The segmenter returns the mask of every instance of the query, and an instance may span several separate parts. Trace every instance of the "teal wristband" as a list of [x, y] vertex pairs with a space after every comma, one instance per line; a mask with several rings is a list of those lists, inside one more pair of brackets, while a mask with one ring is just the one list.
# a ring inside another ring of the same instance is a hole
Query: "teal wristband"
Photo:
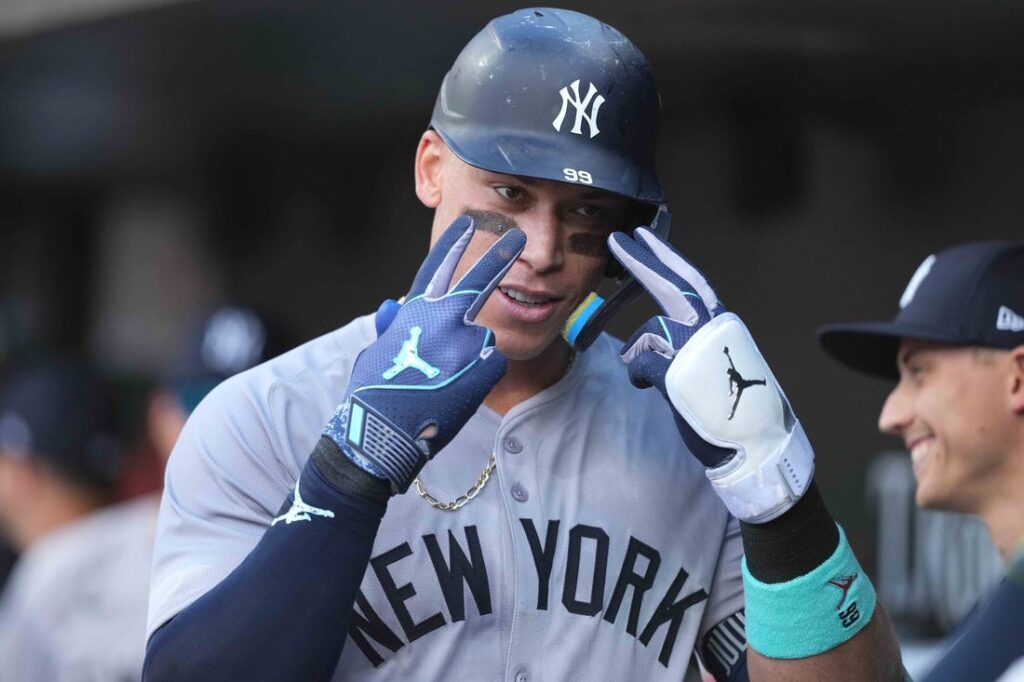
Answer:
[[745, 595], [746, 633], [749, 646], [768, 658], [783, 659], [803, 658], [829, 651], [855, 636], [871, 620], [877, 603], [873, 585], [858, 563], [840, 526], [839, 543], [835, 552], [823, 563], [807, 574], [783, 583], [763, 583], [751, 575], [744, 557], [742, 564]]

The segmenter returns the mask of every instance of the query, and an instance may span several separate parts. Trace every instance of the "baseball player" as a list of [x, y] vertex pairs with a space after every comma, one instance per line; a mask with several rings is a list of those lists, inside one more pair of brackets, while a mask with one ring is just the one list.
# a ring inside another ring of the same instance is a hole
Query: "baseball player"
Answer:
[[[923, 507], [979, 515], [1008, 566], [1008, 575], [985, 605], [967, 622], [951, 648], [927, 676], [928, 681], [994, 680], [1024, 654], [1024, 243], [988, 242], [963, 243], [927, 257], [912, 277], [900, 301], [900, 312], [891, 322], [829, 325], [821, 330], [820, 339], [827, 353], [856, 370], [897, 381], [878, 418], [881, 430], [904, 439], [918, 484], [915, 500]], [[1019, 667], [1015, 679], [1022, 679]]]
[[[222, 384], [192, 414], [169, 462], [154, 559], [146, 679], [346, 680], [508, 679], [699, 680], [698, 660], [718, 680], [750, 679], [875, 679], [899, 673], [899, 656], [872, 589], [812, 483], [813, 455], [785, 398], [739, 319], [724, 309], [705, 280], [667, 245], [663, 193], [653, 168], [659, 98], [648, 63], [620, 32], [580, 13], [538, 7], [495, 19], [465, 47], [442, 84], [433, 117], [416, 150], [415, 187], [420, 200], [435, 211], [429, 252], [403, 299]], [[651, 320], [626, 345], [596, 331], [642, 284], [666, 313]], [[621, 284], [606, 300], [591, 295], [607, 273]], [[615, 231], [650, 224], [632, 236]]]
[[[119, 470], [121, 449], [113, 447], [113, 405], [102, 383], [71, 362], [47, 362], [22, 368], [8, 381], [0, 381], [0, 520], [24, 552], [9, 591], [0, 602], [0, 679], [27, 682], [62, 680], [138, 680], [142, 666], [149, 581], [159, 494], [145, 495], [122, 503], [95, 508], [108, 493]], [[204, 393], [228, 376], [277, 354], [288, 339], [246, 307], [224, 306], [208, 316], [165, 381], [152, 393], [147, 412], [147, 431], [163, 464], [188, 413]]]
[[[123, 674], [137, 674], [142, 640], [142, 613], [135, 621], [135, 637], [110, 637], [125, 632], [109, 625], [132, 615], [133, 609], [120, 598], [125, 594], [146, 591], [145, 572], [120, 570], [125, 566], [136, 568], [147, 562], [135, 563], [140, 551], [111, 551], [119, 542], [118, 537], [92, 532], [107, 517], [114, 484], [125, 457], [118, 431], [113, 390], [92, 368], [70, 360], [41, 354], [29, 361], [17, 363], [0, 384], [0, 524], [21, 553], [0, 600], [0, 679], [22, 681], [123, 679]], [[78, 560], [84, 550], [89, 551], [92, 561]], [[85, 582], [93, 589], [80, 589]]]

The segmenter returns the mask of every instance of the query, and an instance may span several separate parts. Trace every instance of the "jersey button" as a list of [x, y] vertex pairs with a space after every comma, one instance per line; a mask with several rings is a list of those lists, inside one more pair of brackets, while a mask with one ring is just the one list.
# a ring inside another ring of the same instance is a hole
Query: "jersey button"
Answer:
[[504, 441], [504, 449], [508, 452], [514, 454], [520, 453], [523, 449], [522, 443], [514, 436], [507, 436]]
[[527, 669], [523, 668], [523, 669], [518, 670], [515, 676], [515, 682], [528, 682], [529, 676]]
[[511, 493], [513, 498], [517, 501], [522, 503], [527, 501], [529, 498], [529, 492], [518, 482], [512, 486]]

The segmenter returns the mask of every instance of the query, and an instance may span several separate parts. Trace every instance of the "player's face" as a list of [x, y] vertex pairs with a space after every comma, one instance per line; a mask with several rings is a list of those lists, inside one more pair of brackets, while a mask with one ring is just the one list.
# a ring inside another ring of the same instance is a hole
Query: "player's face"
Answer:
[[26, 460], [24, 453], [1, 450], [0, 455], [0, 530], [11, 544], [18, 549], [24, 549], [30, 534], [27, 527], [35, 516], [32, 512], [33, 506], [38, 499], [39, 489], [34, 484], [36, 477], [32, 475], [33, 467], [32, 463]]
[[1011, 442], [1014, 414], [1006, 399], [1006, 359], [999, 352], [967, 347], [956, 347], [904, 339], [898, 354], [900, 381], [885, 403], [878, 422], [882, 431], [902, 437], [911, 457], [918, 484], [916, 499], [919, 506], [978, 514], [984, 505], [1001, 487], [1008, 462], [1007, 443]]
[[518, 226], [527, 236], [526, 247], [475, 320], [495, 332], [499, 349], [511, 360], [533, 360], [553, 346], [571, 312], [600, 282], [608, 260], [607, 236], [624, 223], [629, 200], [585, 186], [492, 173], [467, 165], [444, 148], [432, 236], [433, 243], [456, 217], [467, 212], [475, 218], [477, 229], [456, 273], [457, 280], [505, 230]]

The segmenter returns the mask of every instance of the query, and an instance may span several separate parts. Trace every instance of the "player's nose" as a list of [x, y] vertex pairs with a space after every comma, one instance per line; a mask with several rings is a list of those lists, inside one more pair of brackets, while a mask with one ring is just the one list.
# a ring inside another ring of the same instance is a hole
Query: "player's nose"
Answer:
[[537, 211], [520, 221], [520, 226], [524, 231], [527, 237], [526, 246], [518, 259], [539, 274], [559, 270], [564, 264], [564, 248], [561, 237], [562, 232], [558, 216], [550, 212], [544, 211]]
[[912, 421], [912, 403], [909, 390], [905, 387], [905, 381], [901, 381], [893, 389], [888, 396], [879, 415], [878, 426], [881, 432], [893, 435], [900, 435]]

